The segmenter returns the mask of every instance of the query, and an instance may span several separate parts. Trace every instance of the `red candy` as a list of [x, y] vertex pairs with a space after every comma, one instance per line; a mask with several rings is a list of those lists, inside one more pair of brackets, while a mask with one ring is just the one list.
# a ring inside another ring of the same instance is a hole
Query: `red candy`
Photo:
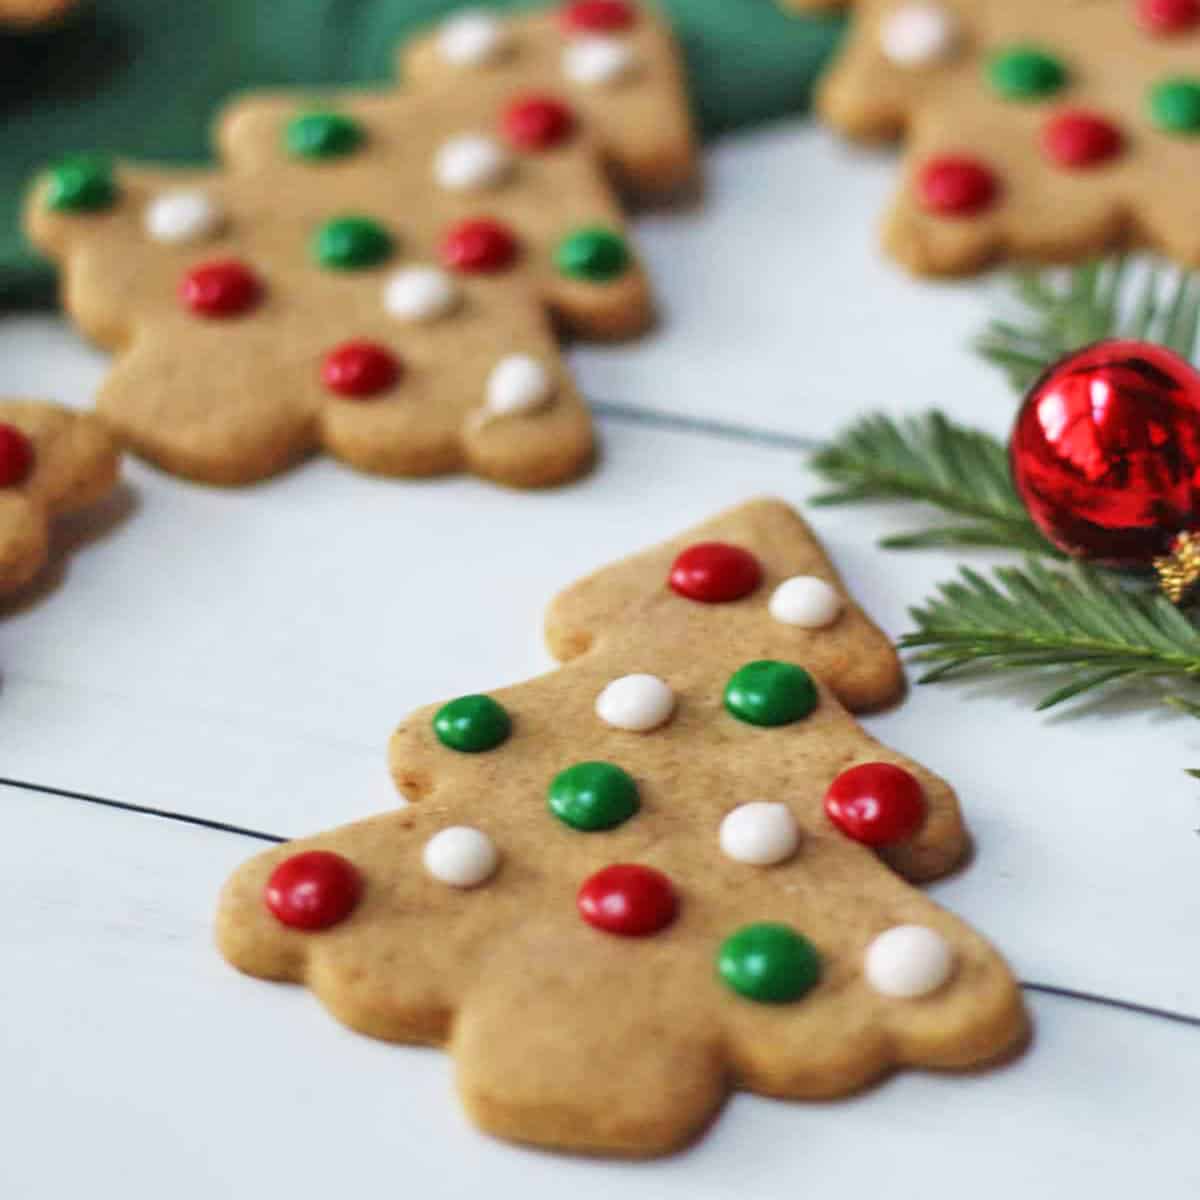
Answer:
[[1200, 0], [1137, 0], [1136, 10], [1138, 23], [1149, 33], [1167, 35], [1187, 31], [1200, 23]]
[[510, 103], [504, 112], [501, 121], [502, 133], [515, 148], [528, 151], [544, 151], [559, 145], [569, 138], [575, 128], [575, 117], [571, 107], [551, 97], [533, 95], [522, 97]]
[[635, 23], [635, 12], [632, 6], [624, 0], [576, 0], [563, 6], [560, 15], [561, 26], [568, 34], [610, 32], [628, 29]]
[[671, 923], [676, 916], [678, 904], [675, 892], [669, 879], [658, 870], [635, 864], [616, 864], [602, 869], [585, 880], [577, 895], [577, 906], [584, 920], [599, 930], [623, 936], [645, 936], [656, 933]]
[[251, 308], [261, 296], [261, 286], [257, 277], [248, 267], [234, 259], [199, 264], [184, 275], [180, 285], [180, 299], [196, 315], [212, 318], [221, 318], [239, 315]]
[[670, 571], [668, 581], [673, 591], [686, 598], [703, 603], [722, 603], [738, 600], [752, 593], [762, 581], [762, 569], [757, 559], [742, 547], [726, 543], [711, 542], [695, 544], [682, 551], [675, 560]]
[[265, 905], [281, 923], [290, 927], [310, 931], [324, 929], [341, 921], [354, 909], [361, 895], [362, 885], [359, 872], [348, 860], [337, 854], [325, 851], [309, 851], [297, 854], [281, 862], [270, 875], [265, 892]]
[[1069, 110], [1057, 114], [1049, 119], [1042, 129], [1041, 140], [1043, 151], [1054, 162], [1067, 168], [1084, 168], [1101, 164], [1119, 153], [1123, 144], [1122, 134], [1114, 124], [1101, 116], [1084, 110]]
[[948, 155], [929, 160], [920, 170], [917, 180], [917, 191], [921, 205], [929, 212], [942, 216], [966, 217], [980, 213], [992, 204], [998, 191], [997, 179], [989, 168], [971, 157]]
[[7, 423], [0, 423], [0, 487], [10, 487], [18, 485], [25, 479], [31, 469], [34, 455], [31, 441], [22, 431]]
[[401, 375], [401, 365], [398, 359], [384, 347], [370, 341], [356, 340], [341, 344], [326, 355], [321, 368], [322, 383], [332, 392], [349, 397], [367, 397], [385, 390], [393, 385]]
[[888, 763], [874, 762], [849, 768], [837, 776], [826, 793], [824, 804], [828, 817], [839, 830], [853, 840], [875, 847], [889, 845], [909, 838], [921, 825], [925, 817], [926, 807], [920, 784], [908, 771]]
[[493, 273], [504, 269], [513, 263], [518, 251], [517, 238], [507, 226], [488, 217], [462, 221], [454, 226], [445, 234], [441, 246], [441, 256], [446, 266], [463, 273]]

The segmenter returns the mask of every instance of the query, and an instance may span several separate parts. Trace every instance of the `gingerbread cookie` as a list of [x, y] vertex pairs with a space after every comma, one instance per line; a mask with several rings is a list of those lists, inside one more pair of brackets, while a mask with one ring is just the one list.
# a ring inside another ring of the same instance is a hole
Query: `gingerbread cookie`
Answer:
[[520, 686], [455, 699], [413, 715], [392, 738], [391, 768], [411, 807], [280, 847], [249, 861], [225, 886], [216, 923], [221, 951], [239, 969], [266, 978], [307, 983], [337, 1018], [371, 1037], [444, 1046], [455, 1056], [461, 1099], [479, 1126], [501, 1136], [561, 1149], [632, 1155], [663, 1154], [700, 1133], [733, 1087], [780, 1097], [832, 1097], [854, 1091], [894, 1066], [969, 1067], [1003, 1055], [1021, 1042], [1027, 1026], [1019, 991], [1003, 960], [977, 934], [904, 882], [937, 878], [962, 861], [968, 842], [954, 794], [940, 778], [869, 739], [840, 704], [875, 705], [896, 693], [900, 674], [890, 644], [858, 609], [804, 523], [783, 503], [763, 499], [726, 513], [680, 538], [576, 584], [550, 607], [548, 642], [566, 666]]
[[819, 92], [819, 111], [840, 130], [863, 139], [906, 137], [903, 183], [883, 226], [886, 249], [903, 264], [922, 275], [972, 272], [1003, 256], [1052, 261], [1073, 260], [1128, 242], [1157, 248], [1187, 265], [1200, 265], [1200, 240], [1188, 182], [1200, 168], [1200, 1], [1190, 0], [857, 0], [846, 45]]
[[103, 415], [137, 450], [172, 472], [218, 483], [241, 483], [277, 472], [319, 445], [363, 471], [425, 476], [463, 469], [518, 487], [557, 484], [582, 472], [593, 454], [590, 418], [559, 355], [551, 320], [586, 338], [624, 337], [642, 330], [651, 318], [650, 295], [606, 175], [649, 193], [673, 189], [692, 174], [695, 158], [676, 47], [665, 24], [624, 0], [582, 2], [508, 20], [483, 12], [460, 14], [411, 51], [406, 88], [375, 94], [345, 94], [320, 103], [294, 95], [254, 96], [228, 110], [217, 131], [224, 172], [154, 170], [82, 158], [58, 165], [36, 188], [27, 213], [32, 239], [63, 265], [65, 306], [85, 332], [120, 356], [97, 401]]
[[31, 581], [48, 560], [51, 519], [56, 516], [71, 513], [98, 502], [113, 489], [118, 479], [119, 457], [111, 438], [95, 418], [43, 402], [0, 400], [0, 595], [12, 593]]

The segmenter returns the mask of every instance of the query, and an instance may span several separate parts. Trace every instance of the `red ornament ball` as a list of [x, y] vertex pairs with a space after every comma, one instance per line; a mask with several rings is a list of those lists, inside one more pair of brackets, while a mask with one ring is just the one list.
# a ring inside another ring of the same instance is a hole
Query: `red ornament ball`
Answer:
[[723, 603], [738, 600], [752, 593], [761, 584], [763, 573], [756, 556], [738, 546], [721, 541], [693, 544], [680, 553], [671, 567], [668, 580], [671, 589], [685, 598], [704, 603]]
[[886, 846], [907, 839], [918, 830], [925, 818], [926, 806], [920, 783], [907, 771], [890, 763], [872, 762], [849, 768], [836, 777], [826, 793], [824, 804], [828, 817], [841, 832], [853, 840], [874, 847]]
[[446, 232], [441, 245], [441, 256], [446, 266], [461, 273], [474, 274], [498, 272], [510, 266], [515, 259], [518, 251], [517, 239], [509, 227], [490, 218], [479, 218], [461, 221]]
[[980, 161], [965, 155], [945, 155], [928, 160], [919, 171], [916, 183], [919, 202], [925, 210], [935, 215], [949, 217], [968, 217], [980, 214], [992, 205], [999, 191], [997, 179], [993, 172]]
[[264, 899], [267, 907], [281, 923], [290, 927], [308, 931], [325, 929], [343, 920], [354, 909], [361, 895], [362, 883], [358, 870], [344, 857], [328, 851], [306, 851], [287, 858], [274, 869], [267, 882]]
[[575, 127], [575, 115], [568, 105], [552, 97], [534, 95], [522, 97], [512, 102], [505, 110], [501, 119], [501, 127], [505, 137], [517, 149], [528, 151], [545, 151], [560, 145], [570, 137]]
[[23, 482], [32, 468], [34, 456], [32, 442], [25, 433], [12, 424], [0, 422], [0, 487], [14, 487]]
[[388, 349], [378, 344], [363, 340], [354, 340], [339, 345], [327, 354], [321, 365], [321, 380], [329, 390], [339, 395], [354, 398], [362, 398], [377, 394], [391, 387], [401, 375], [401, 363]]
[[624, 0], [576, 0], [564, 5], [560, 12], [561, 27], [569, 34], [614, 32], [631, 28], [635, 21], [635, 12], [632, 6]]
[[577, 895], [577, 905], [582, 918], [596, 928], [612, 934], [640, 937], [657, 933], [673, 921], [677, 913], [678, 903], [673, 886], [667, 876], [652, 868], [635, 864], [614, 864], [597, 872], [584, 881]]
[[1122, 150], [1123, 138], [1118, 127], [1105, 118], [1085, 110], [1068, 110], [1057, 114], [1050, 118], [1043, 127], [1041, 137], [1042, 150], [1051, 161], [1068, 168], [1083, 168], [1100, 165], [1116, 156]]
[[1139, 341], [1113, 340], [1098, 343], [1058, 362], [1033, 385], [1020, 410], [1010, 444], [1010, 464], [1015, 485], [1034, 522], [1055, 545], [1070, 554], [1114, 566], [1143, 566], [1167, 550], [1176, 533], [1200, 526], [1200, 375], [1189, 363], [1163, 347]]
[[1186, 31], [1200, 24], [1200, 0], [1137, 0], [1136, 11], [1138, 23], [1149, 33], [1168, 35]]
[[180, 297], [184, 305], [196, 315], [208, 318], [224, 318], [243, 314], [255, 305], [261, 296], [262, 288], [258, 278], [252, 270], [238, 260], [222, 260], [197, 265], [185, 273], [180, 285]]

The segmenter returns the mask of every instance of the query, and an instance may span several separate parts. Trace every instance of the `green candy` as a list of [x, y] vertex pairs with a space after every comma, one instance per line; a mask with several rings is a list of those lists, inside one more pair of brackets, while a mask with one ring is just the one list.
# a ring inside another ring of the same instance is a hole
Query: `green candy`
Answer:
[[727, 710], [738, 719], [754, 725], [771, 727], [789, 724], [808, 716], [816, 706], [818, 698], [817, 690], [808, 672], [793, 664], [769, 660], [763, 660], [746, 664], [732, 675], [724, 691], [724, 703]]
[[559, 243], [555, 255], [556, 268], [565, 276], [591, 282], [607, 282], [623, 274], [629, 265], [631, 257], [625, 240], [615, 232], [599, 227], [591, 227], [573, 231]]
[[441, 743], [448, 748], [465, 753], [478, 753], [491, 750], [503, 743], [511, 734], [511, 720], [506, 710], [497, 702], [487, 695], [468, 695], [453, 700], [442, 706], [433, 718], [434, 732]]
[[325, 111], [314, 111], [301, 114], [291, 119], [286, 128], [284, 141], [287, 152], [295, 158], [324, 159], [340, 157], [353, 152], [363, 141], [363, 129], [354, 119], [338, 113]]
[[109, 208], [115, 203], [117, 192], [109, 159], [98, 155], [76, 155], [62, 160], [50, 170], [46, 206], [52, 210], [74, 212], [92, 212]]
[[572, 828], [587, 832], [606, 830], [616, 827], [634, 815], [640, 806], [637, 786], [632, 777], [618, 766], [604, 762], [582, 762], [561, 771], [550, 784], [547, 805], [556, 817]]
[[987, 68], [989, 80], [994, 90], [1009, 99], [1036, 99], [1055, 93], [1064, 86], [1067, 80], [1067, 71], [1058, 59], [1034, 47], [1020, 46], [1000, 51], [989, 60]]
[[313, 255], [323, 267], [340, 270], [350, 270], [373, 266], [390, 256], [393, 246], [391, 235], [378, 223], [368, 218], [353, 216], [346, 216], [329, 221], [318, 230], [313, 243]]
[[1186, 134], [1200, 134], [1200, 79], [1183, 77], [1177, 77], [1160, 82], [1151, 89], [1149, 96], [1149, 104], [1151, 119], [1157, 127], [1169, 133]]
[[742, 996], [759, 1003], [779, 1004], [794, 1001], [806, 993], [818, 982], [821, 972], [820, 958], [814, 946], [803, 936], [784, 924], [765, 922], [743, 926], [721, 944], [716, 969], [726, 985]]

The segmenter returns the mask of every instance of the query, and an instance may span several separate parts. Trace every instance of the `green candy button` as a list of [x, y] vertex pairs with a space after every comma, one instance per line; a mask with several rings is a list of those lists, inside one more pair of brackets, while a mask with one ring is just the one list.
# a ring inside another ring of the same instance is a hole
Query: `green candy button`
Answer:
[[624, 238], [611, 231], [597, 226], [574, 231], [559, 243], [555, 256], [556, 266], [562, 275], [590, 282], [606, 282], [624, 273], [630, 262], [630, 253]]
[[604, 762], [582, 762], [561, 771], [550, 784], [547, 805], [556, 817], [572, 828], [587, 832], [611, 829], [626, 821], [638, 811], [640, 804], [636, 783], [628, 773], [613, 764]]
[[727, 710], [738, 719], [754, 725], [771, 727], [789, 724], [808, 716], [816, 706], [818, 697], [816, 688], [808, 671], [789, 663], [767, 660], [748, 663], [732, 675], [724, 691], [724, 703]]
[[510, 736], [511, 720], [504, 707], [487, 695], [468, 695], [453, 700], [442, 706], [434, 716], [433, 727], [438, 740], [448, 748], [465, 753], [485, 752], [498, 746]]
[[999, 52], [990, 59], [987, 67], [989, 80], [995, 91], [1010, 99], [1034, 99], [1050, 95], [1063, 87], [1067, 79], [1067, 72], [1061, 62], [1051, 55], [1033, 47], [1015, 47]]
[[103, 210], [113, 205], [117, 195], [110, 162], [100, 155], [76, 155], [61, 161], [49, 171], [49, 184], [46, 201], [48, 208], [59, 211], [88, 212]]
[[717, 967], [720, 977], [733, 991], [755, 1002], [775, 1004], [788, 1003], [801, 997], [819, 981], [821, 971], [819, 955], [810, 941], [785, 924], [765, 922], [744, 926], [724, 941], [719, 950]]
[[1149, 105], [1151, 118], [1156, 126], [1169, 133], [1190, 134], [1200, 133], [1200, 80], [1191, 78], [1174, 78], [1160, 82], [1151, 89], [1149, 96]]
[[351, 153], [360, 145], [363, 139], [362, 127], [354, 120], [342, 114], [325, 111], [315, 111], [301, 114], [291, 119], [286, 128], [284, 141], [288, 153], [294, 157], [316, 159], [336, 158]]
[[390, 234], [376, 222], [365, 217], [347, 216], [329, 221], [318, 230], [313, 243], [313, 254], [317, 261], [327, 269], [350, 270], [373, 266], [390, 256], [393, 244]]

